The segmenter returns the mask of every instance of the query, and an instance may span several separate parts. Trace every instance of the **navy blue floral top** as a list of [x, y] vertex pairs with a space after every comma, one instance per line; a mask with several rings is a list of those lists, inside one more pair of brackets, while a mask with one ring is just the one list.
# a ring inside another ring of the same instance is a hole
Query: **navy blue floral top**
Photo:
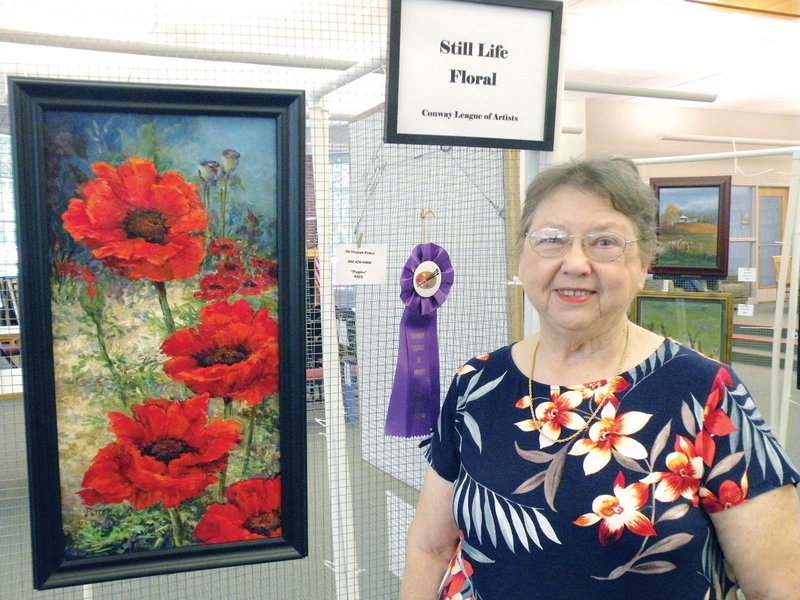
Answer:
[[[699, 600], [735, 598], [735, 577], [725, 565], [709, 516], [786, 483], [798, 483], [800, 477], [760, 415], [747, 389], [729, 368], [667, 338], [649, 358], [620, 376], [579, 386], [561, 387], [535, 383], [533, 409], [528, 394], [528, 380], [513, 364], [510, 346], [470, 360], [458, 370], [445, 400], [436, 430], [426, 448], [426, 457], [438, 474], [454, 483], [453, 510], [462, 537], [441, 586], [439, 599], [512, 600], [542, 600], [631, 598]], [[566, 442], [555, 442], [579, 431], [580, 435]], [[598, 407], [599, 411], [587, 429], [583, 427]]]

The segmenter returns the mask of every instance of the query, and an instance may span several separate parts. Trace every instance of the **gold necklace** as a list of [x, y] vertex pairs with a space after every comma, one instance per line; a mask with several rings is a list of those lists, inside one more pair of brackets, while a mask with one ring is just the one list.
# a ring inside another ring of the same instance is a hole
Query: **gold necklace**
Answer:
[[[536, 358], [539, 346], [538, 340], [533, 353], [529, 378], [529, 395], [531, 416], [535, 429], [544, 437], [554, 443], [561, 443], [568, 442], [576, 438], [586, 430], [597, 417], [605, 402], [599, 402], [597, 406], [583, 426], [572, 434], [563, 438], [552, 438], [542, 431], [543, 423], [535, 416], [534, 397], [533, 393], [534, 381], [534, 373]], [[625, 340], [622, 355], [615, 371], [615, 376], [620, 373], [627, 358], [628, 351], [630, 323], [626, 324]]]

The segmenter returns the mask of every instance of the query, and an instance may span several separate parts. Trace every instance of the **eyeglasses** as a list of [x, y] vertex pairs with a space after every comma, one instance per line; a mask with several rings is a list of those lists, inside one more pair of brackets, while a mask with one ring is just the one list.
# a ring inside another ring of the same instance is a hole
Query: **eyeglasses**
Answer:
[[547, 258], [553, 258], [565, 255], [572, 245], [572, 240], [576, 238], [581, 240], [584, 251], [589, 258], [601, 262], [608, 262], [618, 259], [625, 251], [628, 245], [638, 241], [638, 239], [626, 240], [621, 234], [610, 231], [603, 231], [591, 232], [584, 236], [576, 235], [570, 235], [558, 228], [546, 227], [531, 231], [526, 235], [533, 250], [540, 256]]

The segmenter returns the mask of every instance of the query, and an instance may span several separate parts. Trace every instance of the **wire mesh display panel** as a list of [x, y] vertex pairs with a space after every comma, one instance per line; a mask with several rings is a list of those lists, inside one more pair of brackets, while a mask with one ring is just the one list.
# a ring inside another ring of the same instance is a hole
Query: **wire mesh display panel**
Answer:
[[[0, 71], [3, 80], [0, 103], [5, 110], [6, 76], [17, 76], [267, 89], [303, 89], [309, 94], [323, 87], [333, 108], [342, 111], [339, 73], [368, 57], [382, 57], [385, 48], [386, 8], [383, 2], [279, 2], [237, 7], [235, 16], [215, 2], [141, 3], [109, 11], [102, 2], [86, 2], [68, 9], [56, 2], [34, 0], [23, 7], [3, 0], [0, 4], [5, 35], [0, 40]], [[325, 428], [309, 409], [308, 438], [309, 528], [309, 556], [301, 560], [199, 571], [36, 592], [32, 586], [23, 404], [19, 398], [0, 399], [0, 594], [1, 598], [108, 599], [157, 599], [218, 598], [239, 599], [336, 597], [331, 531], [338, 517], [331, 515], [327, 481], [327, 453]], [[0, 276], [15, 275], [14, 223], [7, 112], [3, 110], [0, 162]], [[370, 73], [347, 91], [350, 112], [355, 113], [375, 105], [382, 94], [382, 76], [378, 87], [369, 85]], [[248, 19], [241, 19], [245, 10], [253, 10]], [[315, 218], [313, 203], [307, 215]], [[313, 290], [313, 268], [308, 277]], [[356, 589], [348, 597], [358, 598]], [[335, 460], [348, 461], [348, 455]]]
[[355, 322], [360, 353], [362, 448], [366, 461], [411, 485], [422, 482], [416, 452], [408, 463], [398, 460], [412, 448], [407, 442], [383, 437], [384, 418], [397, 358], [397, 335], [403, 305], [399, 298], [400, 271], [417, 243], [434, 242], [446, 250], [454, 267], [455, 280], [445, 303], [437, 312], [438, 318], [442, 395], [459, 365], [471, 356], [490, 351], [506, 342], [508, 280], [506, 270], [502, 151], [381, 144], [383, 121], [380, 113], [351, 124], [351, 198], [354, 234], [358, 239], [387, 246], [389, 271], [385, 285], [359, 286], [355, 295]]
[[[446, 249], [454, 268], [454, 282], [445, 302], [437, 311], [442, 398], [456, 369], [468, 358], [494, 349], [508, 342], [508, 315], [503, 180], [503, 152], [487, 150], [385, 145], [381, 142], [382, 114], [374, 114], [350, 125], [351, 157], [350, 181], [353, 237], [370, 244], [386, 244], [388, 257], [388, 270], [385, 284], [358, 286], [354, 292], [353, 321], [358, 352], [358, 415], [356, 430], [363, 467], [381, 473], [377, 480], [389, 485], [369, 497], [379, 502], [370, 539], [365, 540], [367, 556], [382, 556], [398, 572], [403, 559], [404, 545], [396, 536], [405, 532], [416, 499], [409, 486], [418, 487], [425, 467], [417, 441], [384, 436], [384, 424], [398, 353], [398, 329], [403, 310], [399, 282], [402, 268], [417, 243], [432, 242]], [[372, 578], [386, 569], [369, 569]]]
[[[396, 593], [403, 564], [405, 533], [411, 517], [424, 464], [416, 440], [384, 440], [383, 420], [397, 351], [399, 272], [413, 246], [421, 241], [420, 208], [435, 212], [427, 234], [451, 253], [458, 280], [439, 318], [443, 391], [457, 365], [472, 354], [506, 343], [507, 317], [502, 151], [390, 146], [381, 143], [382, 126], [379, 114], [346, 121], [340, 115], [358, 115], [382, 102], [385, 78], [377, 70], [385, 60], [387, 3], [367, 1], [331, 2], [273, 2], [252, 12], [245, 28], [240, 17], [228, 19], [217, 3], [141, 4], [109, 14], [100, 3], [87, 3], [80, 12], [50, 1], [34, 0], [21, 8], [3, 0], [0, 9], [5, 16], [0, 73], [15, 76], [209, 86], [306, 90], [309, 105], [306, 184], [307, 282], [307, 395], [309, 515], [309, 556], [300, 560], [188, 572], [41, 591], [32, 590], [24, 411], [19, 395], [0, 401], [0, 574], [2, 598], [183, 600], [188, 598], [257, 599], [393, 597]], [[384, 285], [331, 288], [331, 250], [336, 244], [355, 241], [356, 232], [364, 232], [370, 242], [388, 245], [389, 266]], [[17, 275], [8, 119], [4, 111], [0, 169], [0, 278]], [[14, 316], [10, 285], [2, 279], [3, 316], [10, 322]]]

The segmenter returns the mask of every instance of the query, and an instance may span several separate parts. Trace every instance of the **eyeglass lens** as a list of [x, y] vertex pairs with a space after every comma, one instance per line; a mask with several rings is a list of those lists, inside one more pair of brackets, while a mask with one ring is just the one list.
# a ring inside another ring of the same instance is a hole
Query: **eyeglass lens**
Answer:
[[628, 243], [623, 236], [615, 232], [603, 231], [589, 233], [585, 236], [571, 235], [562, 230], [553, 228], [544, 228], [530, 232], [528, 236], [533, 250], [542, 257], [555, 257], [564, 255], [572, 244], [573, 238], [580, 239], [585, 252], [590, 257], [599, 261], [611, 261], [622, 255]]

